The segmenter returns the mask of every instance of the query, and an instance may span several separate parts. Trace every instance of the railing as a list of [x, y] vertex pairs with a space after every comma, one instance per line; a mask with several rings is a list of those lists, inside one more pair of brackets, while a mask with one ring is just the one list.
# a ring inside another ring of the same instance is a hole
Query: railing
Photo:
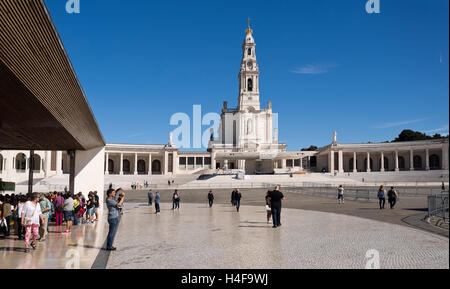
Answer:
[[428, 197], [428, 218], [434, 217], [438, 217], [442, 218], [445, 223], [449, 223], [449, 192], [442, 192], [442, 193], [429, 196]]

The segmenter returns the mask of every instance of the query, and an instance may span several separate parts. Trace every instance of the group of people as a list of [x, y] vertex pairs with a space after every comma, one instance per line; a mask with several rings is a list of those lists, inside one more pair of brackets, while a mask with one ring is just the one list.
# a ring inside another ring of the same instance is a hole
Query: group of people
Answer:
[[[139, 182], [134, 182], [131, 184], [131, 188], [134, 190], [139, 190], [143, 188], [148, 188], [150, 186], [148, 182], [146, 181], [145, 180], [143, 184], [137, 183]], [[110, 185], [110, 188], [112, 188], [112, 185]]]
[[[385, 185], [381, 185], [378, 190], [377, 195], [379, 202], [379, 206], [380, 210], [381, 210], [385, 209], [386, 197], [388, 201], [390, 206], [390, 209], [394, 209], [397, 202], [399, 198], [399, 194], [396, 188], [392, 186], [390, 190], [387, 193], [384, 186]], [[343, 185], [340, 185], [337, 190], [338, 192], [338, 200], [339, 204], [343, 204], [345, 203], [344, 196], [344, 190]]]
[[48, 234], [48, 229], [50, 222], [54, 222], [56, 227], [62, 226], [64, 221], [66, 224], [66, 228], [63, 234], [70, 234], [73, 225], [92, 223], [98, 220], [98, 208], [100, 207], [99, 198], [96, 192], [90, 192], [87, 199], [80, 193], [74, 195], [69, 192], [53, 192], [45, 194], [29, 193], [25, 195], [21, 194], [16, 194], [0, 196], [0, 219], [5, 237], [9, 237], [13, 228], [19, 240], [24, 240], [25, 244], [26, 252], [30, 252], [30, 247], [36, 250], [36, 241], [44, 242]]

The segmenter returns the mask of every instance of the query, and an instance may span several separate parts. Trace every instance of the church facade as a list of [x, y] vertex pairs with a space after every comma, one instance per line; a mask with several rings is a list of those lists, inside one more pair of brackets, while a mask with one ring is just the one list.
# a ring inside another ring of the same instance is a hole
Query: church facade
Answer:
[[[219, 171], [230, 172], [241, 170], [249, 174], [275, 174], [289, 173], [297, 171], [343, 173], [370, 172], [385, 172], [443, 170], [449, 170], [449, 139], [392, 143], [348, 144], [339, 144], [335, 133], [331, 144], [314, 151], [287, 151], [287, 145], [278, 141], [278, 128], [274, 127], [274, 116], [271, 101], [263, 108], [260, 102], [260, 73], [256, 53], [256, 46], [252, 29], [248, 27], [242, 47], [242, 56], [239, 74], [238, 106], [234, 108], [228, 107], [228, 103], [224, 101], [217, 138], [212, 134], [207, 151], [199, 152], [182, 152], [172, 142], [171, 138], [167, 145], [107, 144], [105, 148], [105, 175], [171, 175], [201, 173], [210, 173]], [[70, 159], [66, 152], [46, 151], [36, 151], [30, 163], [30, 151], [0, 151], [0, 180], [18, 182], [27, 180], [29, 170], [33, 170], [36, 179], [69, 173]]]

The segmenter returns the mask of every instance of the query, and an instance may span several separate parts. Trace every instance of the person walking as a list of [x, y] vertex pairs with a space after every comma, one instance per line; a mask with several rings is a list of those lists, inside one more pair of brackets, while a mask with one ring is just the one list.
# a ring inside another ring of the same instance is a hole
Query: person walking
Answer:
[[232, 206], [235, 206], [235, 196], [237, 189], [234, 189], [231, 194], [231, 202]]
[[210, 190], [207, 197], [208, 199], [210, 209], [213, 205], [214, 197], [214, 196], [211, 190]]
[[70, 234], [71, 232], [73, 217], [74, 201], [70, 192], [69, 191], [66, 195], [66, 198], [64, 202], [64, 217], [66, 221], [66, 230], [62, 233], [65, 234]]
[[378, 191], [378, 195], [380, 211], [381, 210], [385, 208], [386, 196], [386, 192], [384, 188], [384, 185], [381, 185]]
[[[38, 199], [37, 194], [34, 193], [30, 195], [30, 200], [26, 202], [22, 210], [21, 219], [21, 223], [25, 228], [25, 241], [26, 253], [30, 252], [30, 244], [34, 251], [36, 248], [36, 241], [38, 237], [39, 233], [39, 221], [44, 222], [43, 217], [40, 206], [38, 203]], [[31, 242], [29, 241], [31, 237]]]
[[338, 189], [338, 198], [339, 204], [343, 204], [345, 203], [344, 198], [344, 190], [343, 185], [340, 185]]
[[241, 194], [239, 189], [236, 189], [236, 191], [234, 195], [234, 201], [237, 211], [238, 213], [240, 209], [240, 203], [242, 198], [242, 194]]
[[161, 193], [157, 192], [155, 194], [155, 214], [160, 214], [160, 194]]
[[286, 200], [284, 196], [280, 190], [280, 186], [276, 186], [275, 190], [270, 193], [270, 203], [272, 214], [273, 224], [273, 228], [276, 228], [281, 226], [281, 218], [282, 200]]
[[151, 206], [152, 206], [153, 200], [153, 193], [151, 189], [150, 189], [148, 193], [148, 205]]
[[[107, 246], [106, 250], [110, 251], [114, 251], [118, 248], [113, 247], [115, 236], [118, 228], [119, 222], [119, 210], [122, 206], [125, 199], [125, 192], [123, 192], [121, 188], [116, 191], [113, 189], [109, 189], [107, 192], [107, 198], [106, 203], [108, 210], [108, 216], [109, 230], [107, 238]], [[117, 192], [120, 192], [120, 202], [116, 201], [115, 197]]]
[[267, 191], [267, 193], [265, 197], [266, 210], [267, 216], [267, 225], [268, 223], [269, 225], [272, 214], [271, 205], [271, 199], [270, 197], [271, 191]]
[[46, 198], [44, 194], [40, 195], [39, 203], [43, 217], [43, 221], [39, 229], [39, 241], [41, 242], [45, 241], [48, 234], [48, 224], [50, 215], [51, 207], [51, 202]]
[[394, 209], [395, 206], [397, 202], [398, 197], [398, 193], [396, 189], [394, 187], [390, 187], [392, 188], [388, 191], [387, 197], [388, 195], [388, 201], [390, 205], [390, 209]]

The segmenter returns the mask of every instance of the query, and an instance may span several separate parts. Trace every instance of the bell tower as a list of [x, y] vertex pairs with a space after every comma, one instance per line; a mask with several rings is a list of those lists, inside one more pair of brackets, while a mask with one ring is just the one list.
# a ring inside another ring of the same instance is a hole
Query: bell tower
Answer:
[[241, 69], [239, 73], [239, 105], [238, 109], [241, 111], [253, 108], [253, 110], [260, 110], [259, 89], [259, 70], [256, 57], [255, 48], [256, 45], [253, 36], [253, 31], [250, 27], [250, 19], [248, 19], [248, 27], [246, 31], [246, 36], [242, 47], [243, 51], [242, 59], [241, 64]]

